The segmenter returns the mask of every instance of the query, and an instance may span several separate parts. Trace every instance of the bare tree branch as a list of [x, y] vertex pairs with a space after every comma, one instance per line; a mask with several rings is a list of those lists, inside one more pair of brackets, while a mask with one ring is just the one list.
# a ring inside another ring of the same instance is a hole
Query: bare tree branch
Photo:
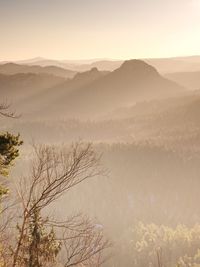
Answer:
[[[22, 247], [27, 231], [30, 218], [35, 212], [40, 212], [56, 200], [73, 187], [88, 179], [104, 173], [100, 167], [99, 159], [93, 150], [91, 144], [85, 144], [80, 142], [74, 144], [69, 148], [58, 149], [54, 147], [44, 146], [34, 146], [36, 158], [32, 161], [31, 175], [21, 183], [17, 191], [21, 202], [22, 211], [20, 229], [20, 235], [13, 253], [13, 262], [12, 267], [20, 266], [20, 258], [22, 257], [23, 251]], [[68, 218], [65, 222], [53, 221], [48, 219], [44, 220], [44, 226], [56, 229], [58, 234], [62, 234], [56, 238], [58, 239], [66, 250], [67, 259], [64, 266], [68, 267], [77, 265], [83, 263], [87, 263], [102, 252], [106, 248], [110, 246], [109, 242], [103, 238], [103, 229], [98, 225], [94, 224], [87, 218], [83, 216], [78, 215]]]

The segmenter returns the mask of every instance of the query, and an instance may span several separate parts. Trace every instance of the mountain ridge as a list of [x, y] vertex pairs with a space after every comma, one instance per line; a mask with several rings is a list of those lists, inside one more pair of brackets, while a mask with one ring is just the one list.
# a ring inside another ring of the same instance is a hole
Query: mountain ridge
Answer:
[[139, 60], [130, 60], [123, 63], [118, 69], [104, 75], [86, 85], [82, 85], [74, 90], [71, 91], [67, 98], [62, 98], [59, 102], [52, 104], [61, 108], [61, 105], [66, 112], [72, 112], [75, 116], [79, 113], [84, 114], [84, 113], [89, 114], [91, 110], [98, 113], [104, 113], [118, 107], [131, 104], [142, 101], [147, 101], [151, 99], [170, 96], [181, 93], [185, 88], [161, 76], [156, 69], [143, 61]]
[[65, 69], [55, 66], [47, 66], [43, 67], [38, 65], [31, 65], [33, 66], [25, 65], [21, 65], [14, 63], [11, 62], [7, 63], [0, 65], [0, 73], [4, 74], [11, 75], [19, 73], [23, 73], [48, 74], [62, 77], [67, 78], [71, 78], [77, 73], [74, 71]]

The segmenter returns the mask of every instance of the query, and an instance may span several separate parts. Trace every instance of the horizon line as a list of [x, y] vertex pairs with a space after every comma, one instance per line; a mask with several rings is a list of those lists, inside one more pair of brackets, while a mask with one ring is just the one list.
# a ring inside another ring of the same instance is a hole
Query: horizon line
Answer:
[[175, 56], [159, 57], [138, 57], [120, 58], [110, 58], [106, 57], [88, 58], [67, 59], [62, 59], [56, 58], [58, 59], [53, 58], [49, 58], [40, 56], [38, 56], [22, 59], [9, 59], [5, 60], [5, 59], [0, 60], [1, 63], [7, 62], [8, 63], [15, 62], [15, 63], [19, 62], [35, 60], [48, 60], [61, 62], [65, 61], [71, 63], [69, 62], [74, 62], [83, 61], [88, 62], [107, 61], [126, 61], [132, 59], [148, 60], [161, 59], [172, 59], [179, 58], [196, 57], [200, 57], [200, 54], [193, 54], [191, 55], [179, 55]]

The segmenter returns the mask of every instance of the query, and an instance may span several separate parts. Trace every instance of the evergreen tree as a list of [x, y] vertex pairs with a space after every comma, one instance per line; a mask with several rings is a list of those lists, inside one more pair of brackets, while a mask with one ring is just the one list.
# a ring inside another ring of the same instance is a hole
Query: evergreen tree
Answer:
[[[19, 156], [19, 152], [18, 147], [23, 143], [20, 139], [20, 138], [19, 134], [15, 136], [7, 132], [7, 133], [0, 134], [0, 175], [6, 177], [7, 177], [9, 173], [9, 169], [12, 165], [15, 159]], [[7, 193], [8, 189], [3, 186], [0, 183], [0, 197], [5, 194]]]
[[[23, 239], [23, 245], [21, 249], [21, 262], [20, 266], [29, 267], [42, 267], [49, 266], [54, 263], [59, 252], [61, 248], [61, 244], [56, 239], [55, 234], [53, 228], [49, 229], [45, 226], [45, 222], [42, 218], [39, 210], [34, 210], [33, 214], [31, 214], [27, 229], [28, 229]], [[17, 228], [21, 231], [19, 227]]]

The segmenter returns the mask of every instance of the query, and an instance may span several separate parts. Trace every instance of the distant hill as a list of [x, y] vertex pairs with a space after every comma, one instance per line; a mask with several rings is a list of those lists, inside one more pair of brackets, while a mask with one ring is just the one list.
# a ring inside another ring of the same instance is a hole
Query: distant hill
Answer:
[[[1, 87], [7, 97], [12, 98], [23, 99], [18, 101], [18, 105], [19, 109], [25, 112], [38, 111], [38, 115], [46, 117], [65, 117], [91, 118], [98, 117], [108, 113], [115, 109], [125, 106], [132, 105], [138, 102], [169, 97], [181, 94], [185, 89], [177, 84], [161, 76], [155, 68], [140, 60], [131, 60], [125, 62], [116, 70], [112, 72], [104, 71], [100, 71], [96, 68], [92, 68], [89, 72], [77, 73], [72, 80], [45, 74], [20, 74], [9, 76], [2, 75], [2, 80], [0, 81]], [[5, 93], [7, 89], [8, 94]]]
[[31, 59], [15, 61], [14, 63], [21, 65], [26, 65], [33, 66], [35, 65], [43, 67], [50, 66], [57, 66], [57, 67], [71, 70], [70, 65], [69, 63], [68, 65], [63, 61], [51, 59], [47, 59], [42, 57], [37, 57], [35, 58], [31, 58]]
[[102, 71], [113, 71], [118, 68], [120, 67], [120, 65], [125, 61], [115, 60], [98, 60], [100, 61], [96, 61], [89, 64], [81, 64], [72, 66], [73, 69], [77, 71], [87, 71], [89, 69], [93, 68], [97, 68]]
[[[39, 97], [41, 101], [45, 101], [48, 105], [52, 105], [54, 106], [58, 105], [58, 109], [60, 105], [60, 104], [66, 101], [71, 93], [76, 92], [79, 88], [86, 87], [87, 87], [95, 81], [106, 75], [109, 72], [102, 72], [95, 68], [85, 72], [79, 73], [77, 73], [72, 79], [66, 80], [62, 83], [60, 83], [51, 88], [49, 88], [45, 91], [42, 92]], [[56, 100], [58, 102], [55, 104]]]
[[[65, 102], [67, 102], [70, 94], [75, 91], [82, 87], [88, 87], [91, 83], [107, 74], [109, 72], [101, 72], [94, 68], [89, 71], [81, 73], [77, 73], [72, 79], [66, 79], [59, 77], [53, 76], [49, 76], [49, 80], [47, 75], [40, 75], [44, 78], [47, 77], [47, 83], [45, 87], [41, 84], [37, 85], [37, 83], [32, 83], [31, 89], [27, 86], [27, 92], [23, 95], [26, 96], [26, 101], [22, 100], [18, 102], [18, 107], [22, 113], [27, 113], [32, 114], [33, 118], [35, 116], [46, 117], [63, 117], [68, 114], [63, 114], [61, 107], [63, 104], [65, 107]], [[38, 83], [45, 83], [40, 79], [38, 79]], [[37, 109], [38, 113], [32, 113], [32, 111], [36, 111]], [[29, 91], [34, 92], [31, 96]], [[12, 96], [14, 96], [14, 92], [12, 90]], [[23, 79], [21, 82], [24, 83]], [[43, 89], [41, 90], [41, 86]]]
[[200, 71], [196, 72], [184, 72], [170, 73], [165, 75], [165, 77], [174, 81], [189, 89], [194, 90], [199, 90], [200, 88]]
[[110, 73], [108, 72], [110, 71], [99, 71], [98, 68], [94, 67], [92, 68], [88, 71], [82, 72], [77, 73], [72, 80], [72, 82], [81, 82], [80, 85], [84, 85], [85, 83], [92, 82]]
[[67, 112], [73, 111], [75, 115], [82, 114], [87, 114], [93, 111], [99, 113], [105, 113], [108, 111], [121, 106], [133, 104], [140, 101], [147, 101], [151, 99], [167, 97], [181, 93], [184, 89], [184, 88], [173, 82], [164, 78], [158, 73], [156, 69], [142, 61], [138, 60], [130, 60], [122, 64], [121, 67], [114, 71], [103, 76], [86, 86], [82, 86], [78, 89], [71, 91], [71, 93], [66, 99], [64, 98], [58, 102], [53, 104], [56, 106], [63, 107]]
[[14, 106], [15, 105], [20, 101], [20, 107], [22, 99], [29, 99], [33, 98], [34, 95], [37, 94], [43, 90], [48, 89], [59, 84], [61, 84], [67, 80], [63, 78], [47, 74], [22, 73], [18, 74], [10, 75], [0, 74], [0, 88], [1, 102], [2, 100], [6, 100], [9, 102], [13, 102]]
[[[120, 65], [124, 62], [123, 60], [105, 59], [100, 59], [78, 60], [57, 60], [47, 59], [40, 57], [31, 59], [18, 61], [14, 63], [25, 65], [55, 66], [71, 70], [80, 72], [89, 70], [94, 67], [96, 67], [100, 70], [105, 70], [112, 71], [120, 67]], [[151, 58], [141, 59], [153, 66], [162, 74], [170, 73], [175, 72], [195, 72], [200, 71], [200, 56], [188, 56], [184, 57], [160, 58]], [[7, 63], [5, 62], [0, 62], [0, 64]]]
[[62, 77], [67, 78], [71, 78], [77, 73], [74, 71], [68, 70], [58, 67], [54, 66], [50, 66], [42, 67], [38, 65], [28, 66], [30, 65], [22, 65], [14, 63], [7, 63], [5, 64], [1, 64], [0, 67], [0, 73], [4, 74], [11, 75], [19, 73], [27, 73], [44, 74], [48, 74]]
[[175, 72], [193, 72], [200, 71], [200, 56], [191, 56], [187, 57], [181, 57], [153, 59], [145, 59], [145, 63], [146, 62], [150, 64], [159, 70], [159, 72], [163, 74]]
[[[193, 56], [189, 57], [180, 57], [168, 58], [142, 59], [142, 60], [151, 65], [155, 67], [159, 72], [159, 73], [164, 74], [174, 72], [189, 72], [200, 71], [200, 56]], [[106, 59], [108, 60], [98, 60], [91, 62], [87, 63], [87, 62], [82, 63], [80, 62], [70, 62], [70, 63], [66, 61], [64, 63], [66, 68], [72, 69], [76, 71], [85, 71], [91, 69], [92, 67], [96, 67], [100, 70], [107, 70], [112, 71], [120, 67], [121, 65], [124, 61], [122, 60], [110, 60]]]

